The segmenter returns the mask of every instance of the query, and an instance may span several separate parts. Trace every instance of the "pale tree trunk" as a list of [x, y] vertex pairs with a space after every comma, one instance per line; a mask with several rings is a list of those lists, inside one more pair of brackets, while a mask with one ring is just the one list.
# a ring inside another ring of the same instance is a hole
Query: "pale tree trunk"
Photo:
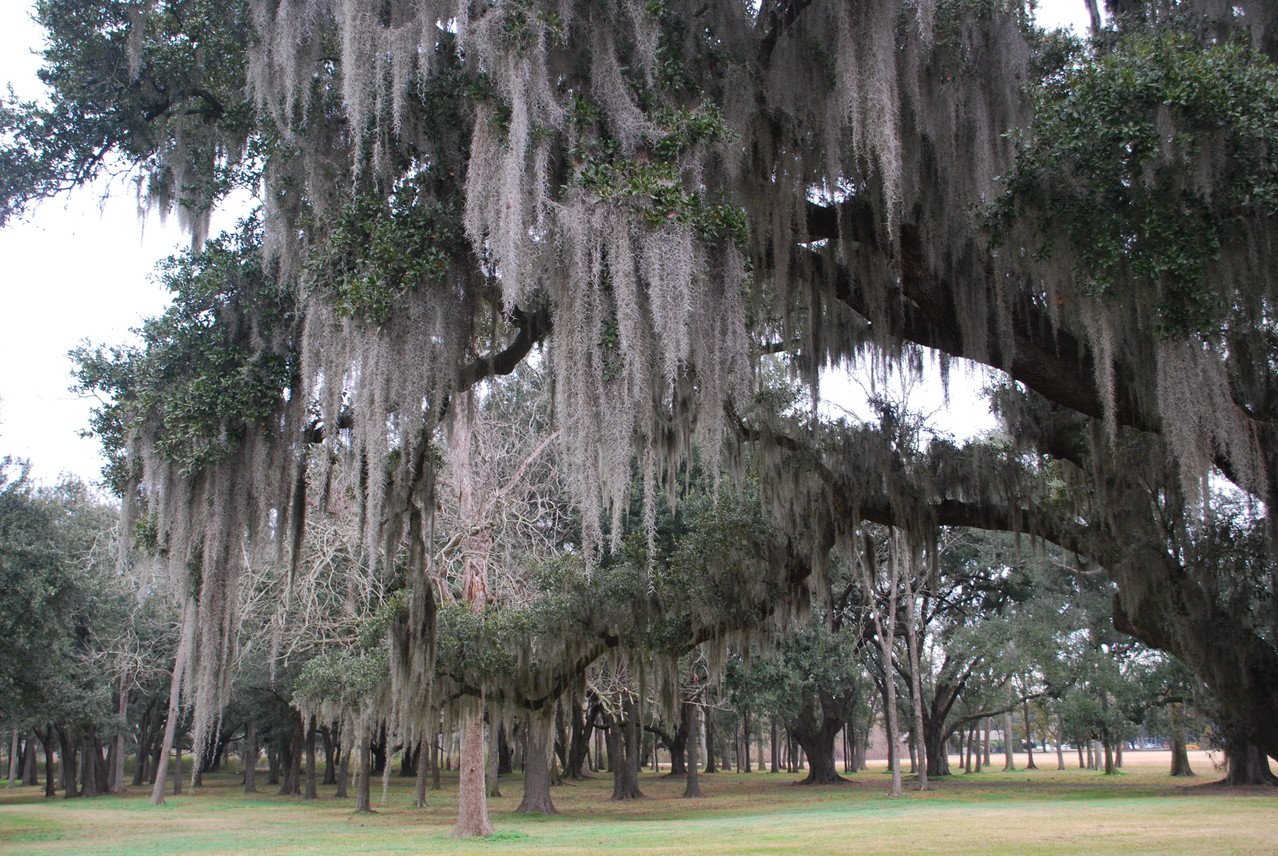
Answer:
[[114, 739], [115, 748], [111, 773], [110, 792], [119, 796], [125, 793], [125, 769], [126, 735], [129, 689], [127, 664], [121, 671], [119, 697], [117, 712], [119, 719], [119, 730]]
[[489, 837], [493, 831], [488, 813], [485, 784], [485, 745], [482, 706], [482, 702], [463, 714], [460, 769], [458, 819], [453, 834], [458, 837]]
[[552, 801], [550, 787], [551, 776], [550, 761], [552, 747], [550, 718], [546, 711], [531, 711], [525, 720], [525, 770], [523, 794], [517, 813], [553, 815], [559, 813]]
[[[193, 640], [195, 603], [195, 596], [189, 596], [184, 607], [181, 628], [181, 634], [171, 680], [170, 693], [165, 729], [160, 751], [151, 798], [151, 805], [165, 805], [164, 792], [168, 770], [169, 756], [173, 749], [178, 725], [182, 682], [186, 671]], [[177, 779], [180, 779], [180, 767]]]
[[[1027, 758], [1027, 762], [1026, 769], [1037, 769], [1033, 754], [1034, 740], [1032, 728], [1028, 698], [1022, 700], [1024, 726], [1026, 734]], [[1028, 692], [1028, 685], [1025, 690]]]
[[[924, 722], [919, 647], [918, 609], [913, 585], [918, 571], [917, 558], [912, 548], [906, 560], [904, 579], [907, 602], [907, 646], [910, 663], [912, 683], [912, 694], [917, 771], [917, 786], [919, 791], [925, 791], [928, 787], [926, 742], [924, 738]], [[902, 538], [901, 550], [906, 547]], [[942, 753], [945, 745], [942, 740]]]
[[1057, 758], [1057, 770], [1062, 771], [1066, 769], [1063, 751], [1062, 740], [1060, 732], [1055, 735], [1055, 739], [1054, 739]]
[[[896, 624], [897, 590], [899, 583], [897, 563], [889, 560], [890, 577], [889, 582], [889, 600], [886, 623], [882, 619], [878, 610], [874, 610], [873, 619], [883, 661], [885, 704], [885, 723], [889, 765], [892, 777], [891, 795], [896, 798], [902, 796], [902, 785], [899, 740], [899, 729], [895, 683], [893, 675], [893, 653]], [[857, 554], [862, 573], [862, 584], [868, 603], [875, 603], [873, 578], [878, 574], [873, 539], [866, 533], [864, 551]]]
[[1005, 762], [1004, 771], [1015, 771], [1013, 740], [1013, 725], [1011, 712], [1009, 710], [1004, 712], [1003, 717], [1003, 731], [1005, 758]]
[[686, 784], [683, 798], [693, 798], [702, 796], [699, 786], [699, 764], [698, 751], [700, 742], [699, 737], [702, 727], [701, 705], [695, 702], [685, 702], [689, 736], [686, 742], [687, 759], [686, 764]]
[[317, 798], [318, 772], [316, 766], [317, 755], [316, 750], [316, 717], [312, 714], [308, 720], [308, 726], [305, 741], [305, 747], [307, 770], [303, 798], [307, 800], [313, 800]]
[[[488, 813], [485, 783], [483, 711], [482, 691], [477, 705], [463, 713], [458, 818], [453, 834], [458, 837], [489, 837], [493, 831]], [[455, 468], [459, 489], [459, 510], [463, 525], [470, 526], [480, 523], [481, 513], [474, 492], [475, 481], [471, 458], [471, 426], [466, 416], [468, 404], [463, 403], [449, 437], [452, 463]], [[488, 561], [491, 544], [487, 530], [480, 530], [466, 536], [462, 542], [463, 572], [462, 599], [473, 614], [483, 614], [489, 598]]]
[[983, 757], [983, 767], [991, 767], [991, 733], [992, 727], [990, 717], [986, 716], [984, 719], [984, 733], [982, 753]]
[[357, 772], [357, 786], [356, 813], [372, 813], [371, 802], [371, 776], [372, 772], [370, 736], [367, 722], [363, 722], [355, 729], [355, 737], [359, 761], [359, 766]]

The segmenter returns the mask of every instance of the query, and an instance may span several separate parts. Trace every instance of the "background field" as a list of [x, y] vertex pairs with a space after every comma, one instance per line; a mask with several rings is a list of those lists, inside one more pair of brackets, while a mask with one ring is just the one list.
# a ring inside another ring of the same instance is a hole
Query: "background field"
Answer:
[[[445, 777], [443, 790], [428, 792], [429, 808], [412, 808], [412, 781], [392, 776], [385, 804], [378, 786], [373, 794], [377, 814], [356, 816], [351, 800], [334, 800], [324, 787], [317, 802], [274, 796], [272, 787], [250, 799], [241, 793], [236, 774], [213, 775], [198, 793], [169, 798], [167, 807], [151, 807], [142, 791], [91, 800], [45, 800], [37, 788], [0, 789], [0, 852], [29, 854], [306, 853], [719, 853], [834, 852], [950, 854], [1169, 853], [1278, 853], [1278, 789], [1226, 790], [1210, 784], [1218, 777], [1204, 753], [1191, 753], [1198, 777], [1188, 782], [1167, 777], [1167, 753], [1127, 753], [1125, 773], [1115, 777], [1074, 769], [984, 773], [941, 780], [928, 794], [909, 792], [901, 801], [887, 798], [888, 778], [880, 769], [859, 773], [848, 784], [813, 788], [789, 785], [794, 775], [718, 773], [702, 777], [705, 799], [681, 800], [683, 782], [648, 773], [641, 778], [645, 801], [611, 803], [608, 776], [554, 788], [553, 795], [562, 815], [551, 818], [516, 816], [521, 786], [518, 775], [501, 779], [503, 795], [490, 803], [497, 834], [488, 841], [458, 842], [449, 835], [456, 808], [455, 779]], [[1055, 756], [1042, 758], [1054, 769]]]

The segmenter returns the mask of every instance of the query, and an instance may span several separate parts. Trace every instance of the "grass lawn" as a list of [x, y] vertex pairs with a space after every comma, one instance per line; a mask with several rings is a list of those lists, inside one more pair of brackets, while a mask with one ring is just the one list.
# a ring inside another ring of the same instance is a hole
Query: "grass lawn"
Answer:
[[518, 775], [501, 779], [503, 796], [489, 802], [497, 834], [487, 841], [457, 841], [449, 836], [456, 808], [455, 778], [445, 777], [444, 790], [428, 792], [429, 808], [412, 808], [412, 781], [392, 776], [384, 805], [379, 781], [374, 790], [375, 815], [353, 815], [353, 800], [333, 800], [329, 786], [315, 802], [274, 795], [271, 787], [251, 798], [241, 793], [236, 774], [206, 775], [206, 787], [153, 808], [140, 788], [126, 796], [83, 800], [44, 799], [39, 788], [0, 789], [0, 853], [155, 854], [575, 853], [826, 853], [835, 852], [947, 854], [1176, 853], [1227, 854], [1278, 854], [1278, 789], [1231, 791], [1210, 785], [1218, 776], [1203, 755], [1195, 753], [1196, 780], [1172, 780], [1167, 774], [1167, 753], [1128, 753], [1125, 772], [1114, 777], [1073, 769], [1056, 773], [1054, 754], [1038, 758], [1052, 769], [957, 776], [940, 781], [927, 793], [908, 792], [900, 801], [887, 798], [888, 778], [880, 769], [859, 773], [847, 784], [813, 788], [791, 785], [794, 775], [718, 773], [702, 777], [703, 799], [682, 800], [682, 782], [646, 773], [640, 783], [648, 799], [614, 804], [608, 775], [555, 788], [552, 795], [563, 814], [549, 818], [515, 815], [521, 786]]

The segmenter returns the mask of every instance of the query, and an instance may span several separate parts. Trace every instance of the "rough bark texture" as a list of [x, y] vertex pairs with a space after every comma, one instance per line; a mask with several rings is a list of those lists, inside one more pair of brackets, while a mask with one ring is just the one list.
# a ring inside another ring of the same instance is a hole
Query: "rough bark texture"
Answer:
[[552, 801], [550, 788], [551, 778], [550, 764], [551, 744], [551, 725], [544, 712], [534, 711], [525, 719], [525, 755], [523, 795], [517, 813], [554, 815], [559, 813]]
[[612, 770], [614, 786], [612, 800], [626, 800], [644, 797], [638, 785], [638, 769], [640, 749], [640, 727], [636, 702], [627, 696], [623, 702], [620, 717], [613, 718], [607, 734], [609, 764]]
[[359, 764], [357, 775], [357, 786], [356, 813], [372, 813], [370, 793], [372, 769], [372, 752], [366, 729], [357, 729], [364, 734], [357, 733]]
[[1232, 786], [1278, 785], [1278, 778], [1270, 769], [1268, 757], [1263, 749], [1241, 738], [1236, 738], [1226, 741], [1225, 751], [1227, 758], [1228, 770], [1223, 783]]
[[458, 837], [489, 837], [493, 831], [488, 812], [485, 782], [485, 741], [482, 709], [467, 711], [463, 718], [460, 769], [458, 818], [453, 834]]
[[835, 742], [842, 729], [845, 718], [844, 706], [839, 704], [837, 700], [823, 694], [819, 703], [810, 695], [805, 700], [794, 722], [790, 723], [790, 732], [807, 757], [809, 769], [808, 775], [800, 784], [827, 784], [848, 781], [838, 774], [835, 755]]

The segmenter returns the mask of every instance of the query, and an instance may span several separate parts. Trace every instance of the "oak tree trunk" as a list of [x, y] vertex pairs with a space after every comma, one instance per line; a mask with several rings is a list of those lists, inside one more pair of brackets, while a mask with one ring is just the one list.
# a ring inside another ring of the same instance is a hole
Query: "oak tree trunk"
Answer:
[[559, 814], [551, 798], [550, 783], [551, 725], [544, 711], [533, 711], [525, 718], [525, 756], [523, 796], [517, 809], [517, 813], [550, 815]]

